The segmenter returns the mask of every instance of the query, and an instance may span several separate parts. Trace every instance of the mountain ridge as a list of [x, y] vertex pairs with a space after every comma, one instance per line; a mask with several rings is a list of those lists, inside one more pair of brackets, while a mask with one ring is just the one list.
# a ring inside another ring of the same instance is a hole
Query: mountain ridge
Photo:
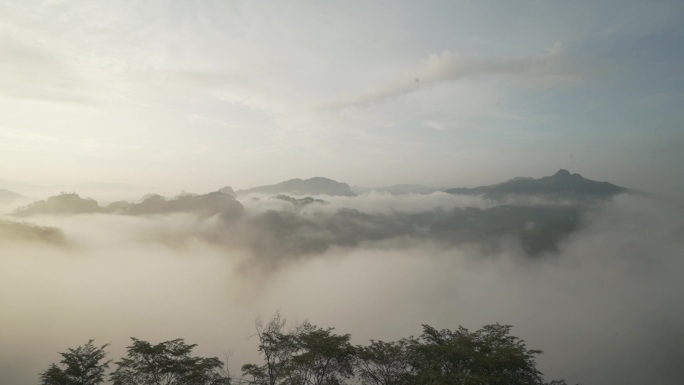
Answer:
[[243, 190], [239, 190], [235, 192], [238, 195], [242, 195], [254, 193], [273, 195], [283, 194], [302, 195], [322, 195], [345, 196], [353, 196], [355, 195], [348, 184], [323, 177], [313, 177], [308, 179], [295, 178], [271, 185], [265, 185]]
[[497, 184], [467, 188], [455, 188], [444, 190], [448, 193], [458, 195], [481, 195], [486, 198], [493, 199], [501, 199], [511, 196], [542, 196], [556, 198], [575, 198], [579, 197], [594, 198], [608, 198], [621, 193], [638, 192], [607, 182], [601, 182], [588, 179], [577, 173], [573, 174], [565, 169], [561, 169], [554, 174], [540, 178], [518, 177]]
[[202, 213], [209, 215], [219, 214], [226, 219], [240, 216], [244, 208], [233, 196], [217, 191], [206, 194], [185, 194], [169, 199], [157, 194], [148, 194], [140, 203], [133, 203], [126, 201], [116, 201], [102, 207], [96, 200], [89, 198], [81, 198], [77, 193], [64, 193], [50, 197], [45, 200], [40, 200], [14, 210], [11, 215], [19, 217], [26, 217], [34, 215], [67, 215], [104, 213], [134, 215], [148, 215], [187, 212]]
[[3, 204], [11, 203], [17, 200], [22, 199], [26, 199], [26, 197], [21, 194], [17, 193], [17, 192], [2, 188], [0, 188], [0, 203]]

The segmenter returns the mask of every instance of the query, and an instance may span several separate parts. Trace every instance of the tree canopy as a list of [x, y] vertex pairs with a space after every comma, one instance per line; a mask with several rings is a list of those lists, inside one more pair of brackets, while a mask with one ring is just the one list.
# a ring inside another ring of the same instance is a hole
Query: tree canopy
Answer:
[[388, 342], [371, 340], [369, 346], [358, 346], [355, 364], [358, 375], [365, 383], [375, 385], [402, 385], [407, 384], [411, 381], [412, 370], [410, 356], [408, 349], [409, 342], [406, 338], [395, 342]]
[[[537, 368], [535, 359], [542, 351], [528, 348], [523, 340], [510, 334], [511, 325], [491, 324], [473, 332], [463, 327], [439, 330], [429, 325], [423, 325], [422, 334], [417, 338], [413, 336], [390, 342], [371, 340], [367, 346], [352, 346], [350, 334], [337, 334], [334, 328], [322, 328], [306, 322], [286, 330], [286, 321], [277, 313], [268, 323], [256, 320], [259, 353], [263, 360], [259, 363], [249, 363], [242, 366], [242, 376], [236, 382], [249, 385], [339, 385], [347, 383], [371, 385], [566, 385], [564, 380], [546, 382]], [[194, 344], [186, 344], [183, 339], [175, 339], [154, 344], [132, 337], [132, 344], [127, 347], [127, 355], [115, 363], [116, 368], [111, 375], [113, 385], [231, 385], [231, 379], [222, 361], [215, 357], [208, 358], [193, 356]], [[104, 380], [105, 372], [112, 360], [105, 361], [107, 344], [97, 348], [91, 339], [87, 344], [64, 352], [59, 365], [52, 363], [40, 376], [40, 385], [100, 385]]]
[[308, 322], [303, 323], [289, 332], [285, 332], [285, 321], [277, 312], [273, 319], [264, 326], [261, 321], [257, 321], [257, 334], [259, 338], [259, 351], [265, 361], [261, 364], [246, 364], [241, 368], [248, 384], [261, 385], [294, 384], [307, 385], [329, 385], [342, 383], [344, 378], [350, 378], [354, 375], [353, 365], [355, 350], [350, 342], [350, 334], [340, 335], [334, 333], [334, 328], [323, 329]]
[[206, 358], [190, 356], [192, 351], [196, 345], [187, 345], [183, 339], [176, 339], [159, 343], [155, 345], [132, 337], [133, 344], [127, 347], [128, 355], [116, 363], [117, 368], [111, 377], [114, 385], [230, 385], [230, 379], [228, 375], [220, 372], [224, 365], [218, 358]]
[[67, 352], [59, 353], [62, 357], [61, 363], [62, 367], [53, 363], [49, 368], [40, 374], [40, 385], [97, 385], [103, 382], [106, 368], [107, 369], [111, 360], [102, 362], [107, 354], [105, 350], [109, 343], [97, 348], [93, 343], [95, 341], [91, 339], [87, 343], [76, 348], [68, 348]]
[[534, 356], [543, 352], [539, 350], [529, 350], [523, 341], [509, 334], [511, 326], [507, 325], [493, 324], [474, 332], [462, 327], [452, 331], [447, 329], [438, 330], [428, 325], [423, 325], [423, 334], [417, 339], [411, 339], [408, 345], [413, 382], [417, 384], [433, 385], [461, 384], [466, 385], [540, 385], [544, 383], [540, 373], [536, 368]]

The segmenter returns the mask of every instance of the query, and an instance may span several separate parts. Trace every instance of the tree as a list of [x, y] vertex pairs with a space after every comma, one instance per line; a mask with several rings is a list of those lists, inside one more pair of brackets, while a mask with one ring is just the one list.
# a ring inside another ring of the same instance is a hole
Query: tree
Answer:
[[291, 367], [291, 357], [297, 350], [297, 342], [294, 334], [284, 332], [286, 321], [278, 311], [271, 320], [265, 326], [261, 319], [257, 319], [255, 323], [257, 334], [259, 341], [258, 352], [263, 356], [265, 361], [263, 365], [251, 364], [246, 364], [242, 366], [243, 376], [249, 376], [247, 383], [257, 385], [275, 385], [282, 384], [288, 381], [290, 377]]
[[132, 337], [133, 344], [127, 347], [127, 356], [120, 361], [116, 362], [117, 370], [111, 375], [114, 385], [229, 385], [231, 381], [230, 376], [223, 370], [224, 364], [217, 358], [204, 358], [191, 356], [192, 351], [196, 345], [186, 345], [183, 339], [168, 340], [155, 345]]
[[497, 324], [493, 324], [471, 333], [466, 328], [460, 327], [454, 331], [446, 329], [439, 331], [429, 325], [423, 325], [423, 333], [419, 339], [412, 339], [410, 348], [411, 364], [414, 370], [413, 383], [417, 384], [436, 385], [456, 384], [471, 385], [540, 385], [544, 384], [541, 374], [536, 368], [534, 357], [541, 350], [527, 350], [525, 342], [509, 334], [511, 326]]
[[323, 329], [306, 322], [297, 329], [297, 342], [298, 352], [292, 358], [293, 377], [298, 385], [335, 385], [343, 383], [343, 379], [352, 377], [354, 373], [355, 348], [350, 344], [350, 334], [338, 335], [333, 333], [334, 328]]
[[40, 385], [96, 385], [103, 382], [104, 372], [108, 368], [111, 361], [100, 362], [107, 356], [105, 349], [109, 344], [105, 344], [99, 348], [93, 345], [94, 340], [90, 339], [87, 344], [74, 348], [69, 348], [67, 352], [60, 353], [63, 359], [59, 362], [65, 367], [62, 368], [54, 363], [46, 370], [40, 374]]
[[371, 340], [370, 346], [358, 346], [355, 364], [356, 370], [361, 379], [366, 383], [376, 385], [400, 385], [407, 384], [410, 378], [411, 370], [410, 359], [407, 348], [409, 344], [409, 340], [404, 339], [394, 342], [388, 342]]
[[329, 385], [340, 384], [344, 378], [350, 378], [353, 374], [353, 360], [355, 356], [355, 348], [349, 343], [350, 334], [338, 335], [333, 333], [334, 328], [323, 329], [306, 322], [288, 332], [284, 331], [286, 322], [277, 312], [272, 320], [265, 325], [258, 318], [256, 324], [257, 334], [259, 338], [259, 352], [264, 358], [264, 364], [247, 364], [242, 367], [243, 376], [247, 377], [246, 382], [255, 385]]
[[69, 379], [66, 375], [63, 369], [53, 363], [47, 370], [40, 374], [41, 385], [65, 385], [72, 384]]

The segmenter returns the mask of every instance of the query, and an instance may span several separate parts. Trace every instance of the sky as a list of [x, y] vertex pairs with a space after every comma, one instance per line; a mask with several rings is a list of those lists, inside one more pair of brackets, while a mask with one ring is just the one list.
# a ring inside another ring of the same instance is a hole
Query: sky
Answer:
[[175, 190], [210, 191], [228, 185], [238, 189], [300, 177], [324, 176], [353, 185], [376, 187], [398, 183], [417, 183], [446, 187], [471, 186], [492, 183], [518, 176], [545, 176], [563, 167], [586, 177], [646, 191], [684, 193], [684, 49], [684, 4], [680, 1], [377, 1], [98, 1], [0, 1], [0, 179], [43, 185], [95, 182], [124, 183]]

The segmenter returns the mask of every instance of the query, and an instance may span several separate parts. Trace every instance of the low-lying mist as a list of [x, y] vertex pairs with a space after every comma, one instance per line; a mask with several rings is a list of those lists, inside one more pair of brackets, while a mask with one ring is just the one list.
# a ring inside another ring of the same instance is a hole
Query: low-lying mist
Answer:
[[623, 195], [578, 214], [564, 205], [552, 214], [575, 215], [554, 244], [531, 255], [520, 242], [528, 231], [539, 231], [539, 223], [554, 223], [556, 217], [536, 212], [545, 221], [515, 219], [508, 226], [523, 226], [519, 232], [505, 232], [490, 225], [509, 218], [497, 210], [483, 222], [481, 212], [465, 219], [470, 227], [487, 222], [487, 228], [473, 238], [451, 237], [449, 231], [460, 226], [449, 214], [470, 207], [489, 213], [493, 203], [476, 198], [439, 194], [401, 196], [372, 194], [355, 197], [319, 197], [327, 202], [298, 207], [286, 201], [255, 196], [240, 197], [245, 210], [241, 218], [230, 221], [220, 217], [184, 213], [138, 216], [99, 214], [30, 217], [26, 221], [62, 232], [65, 242], [44, 242], [39, 239], [0, 237], [0, 371], [3, 385], [33, 384], [48, 365], [59, 360], [58, 352], [94, 339], [100, 344], [111, 342], [110, 358], [121, 357], [132, 336], [156, 342], [180, 337], [198, 345], [197, 355], [227, 357], [233, 375], [239, 375], [240, 365], [257, 359], [257, 340], [253, 337], [255, 317], [269, 318], [278, 309], [292, 323], [305, 320], [352, 335], [353, 343], [364, 344], [370, 339], [394, 340], [419, 333], [422, 322], [443, 329], [462, 325], [473, 329], [496, 322], [514, 325], [512, 333], [526, 341], [529, 347], [545, 351], [538, 363], [546, 378], [565, 378], [570, 383], [679, 384], [679, 365], [684, 358], [678, 345], [684, 339], [681, 273], [684, 267], [684, 218], [681, 209], [641, 196]]

